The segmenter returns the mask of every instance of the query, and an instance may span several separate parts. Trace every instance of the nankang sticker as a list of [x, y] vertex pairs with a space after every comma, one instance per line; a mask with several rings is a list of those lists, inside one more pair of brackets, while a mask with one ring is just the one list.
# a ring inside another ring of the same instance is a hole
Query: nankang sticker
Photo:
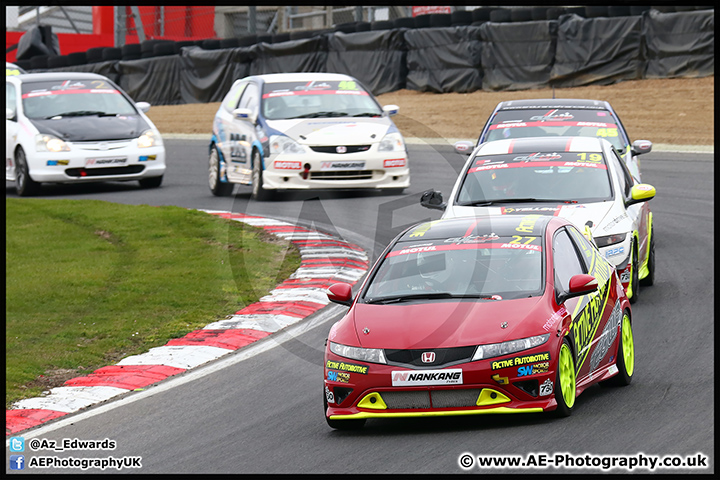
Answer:
[[360, 170], [364, 169], [365, 165], [365, 161], [335, 161], [337, 162], [323, 161], [320, 166], [322, 171], [333, 170], [338, 171], [343, 170]]
[[552, 381], [550, 379], [546, 379], [540, 386], [540, 388], [539, 392], [540, 396], [547, 396], [552, 394], [554, 389], [554, 385]]
[[368, 374], [369, 367], [364, 365], [353, 364], [344, 362], [339, 362], [331, 360], [327, 360], [326, 368], [331, 369], [338, 370], [366, 375]]
[[509, 359], [499, 360], [491, 362], [491, 369], [496, 370], [515, 366], [519, 366], [537, 362], [548, 362], [551, 360], [549, 351], [537, 354], [514, 357]]
[[407, 370], [401, 371], [392, 371], [391, 376], [393, 386], [406, 386], [429, 385], [451, 385], [463, 383], [462, 373], [462, 369], [449, 369], [445, 370], [434, 370], [412, 371]]

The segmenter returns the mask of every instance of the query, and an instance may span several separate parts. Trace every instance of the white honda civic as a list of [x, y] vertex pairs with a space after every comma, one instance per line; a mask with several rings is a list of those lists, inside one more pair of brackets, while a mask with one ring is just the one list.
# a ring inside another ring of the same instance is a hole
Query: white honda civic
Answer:
[[209, 152], [209, 186], [215, 196], [231, 195], [235, 184], [252, 185], [252, 197], [258, 200], [266, 199], [278, 190], [305, 189], [381, 189], [398, 193], [410, 185], [408, 157], [403, 137], [390, 117], [399, 111], [395, 104], [381, 107], [373, 95], [355, 79], [347, 75], [328, 73], [283, 73], [251, 76], [236, 81], [224, 98], [215, 116]]

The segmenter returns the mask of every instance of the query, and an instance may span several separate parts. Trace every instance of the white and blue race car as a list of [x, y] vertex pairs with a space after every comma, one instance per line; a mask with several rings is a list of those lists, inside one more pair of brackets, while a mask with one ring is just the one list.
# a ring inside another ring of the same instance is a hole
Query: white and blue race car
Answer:
[[214, 118], [212, 138], [209, 147], [209, 187], [215, 196], [231, 195], [235, 184], [252, 185], [252, 197], [257, 200], [267, 199], [276, 191], [296, 189], [381, 189], [399, 193], [410, 185], [409, 163], [404, 139], [390, 117], [399, 111], [396, 105], [381, 107], [373, 95], [355, 79], [347, 75], [328, 73], [283, 73], [251, 76], [236, 81], [224, 98]]

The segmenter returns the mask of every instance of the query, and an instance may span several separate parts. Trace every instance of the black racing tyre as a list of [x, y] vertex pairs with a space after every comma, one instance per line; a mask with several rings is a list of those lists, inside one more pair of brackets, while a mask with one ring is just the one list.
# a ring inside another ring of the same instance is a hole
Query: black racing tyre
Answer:
[[362, 428], [366, 424], [366, 419], [338, 420], [332, 420], [327, 417], [327, 411], [328, 405], [326, 395], [323, 390], [323, 404], [324, 408], [323, 413], [327, 423], [331, 428], [339, 430], [357, 430]]
[[599, 383], [603, 386], [608, 386], [615, 387], [626, 386], [630, 384], [633, 378], [635, 361], [634, 352], [634, 340], [632, 326], [628, 312], [625, 310], [621, 323], [620, 337], [618, 341], [617, 363], [618, 373], [613, 377]]
[[567, 417], [571, 415], [575, 404], [577, 387], [576, 382], [576, 377], [575, 364], [572, 350], [567, 339], [563, 339], [558, 358], [558, 364], [556, 374], [556, 381], [554, 391], [555, 398], [557, 403], [557, 408], [554, 414], [559, 417]]
[[640, 286], [651, 286], [654, 284], [655, 268], [655, 240], [654, 229], [651, 228], [650, 239], [650, 246], [648, 254], [648, 275], [644, 278], [640, 280]]
[[39, 193], [40, 187], [40, 183], [34, 181], [30, 176], [25, 153], [22, 148], [19, 148], [15, 155], [15, 173], [16, 193], [20, 196], [31, 196]]
[[257, 150], [253, 150], [252, 157], [252, 161], [253, 165], [252, 170], [252, 198], [258, 201], [263, 201], [268, 199], [269, 195], [268, 191], [263, 187], [263, 173], [262, 160], [260, 156], [260, 152]]
[[141, 188], [157, 188], [161, 186], [163, 179], [163, 175], [151, 177], [140, 179], [139, 182]]
[[635, 304], [638, 300], [640, 295], [639, 268], [639, 263], [638, 258], [639, 258], [637, 242], [633, 241], [632, 246], [632, 255], [631, 259], [632, 263], [631, 272], [630, 288], [632, 295], [629, 299], [631, 304]]
[[210, 152], [208, 170], [208, 179], [211, 192], [216, 196], [227, 196], [231, 195], [235, 184], [220, 181], [220, 159], [217, 147], [213, 146]]

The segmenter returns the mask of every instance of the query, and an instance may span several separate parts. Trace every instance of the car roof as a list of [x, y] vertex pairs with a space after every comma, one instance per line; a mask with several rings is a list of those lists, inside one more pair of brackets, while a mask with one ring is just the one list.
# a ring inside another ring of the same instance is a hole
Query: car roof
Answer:
[[256, 75], [248, 78], [255, 78], [267, 83], [274, 83], [302, 81], [311, 81], [326, 80], [330, 81], [345, 80], [355, 80], [354, 78], [344, 74], [332, 73], [304, 72], [299, 72], [297, 73], [280, 73]]
[[21, 81], [25, 83], [29, 83], [41, 81], [68, 80], [95, 79], [109, 80], [108, 78], [99, 74], [87, 72], [43, 72], [41, 73], [29, 73], [21, 75]]
[[500, 110], [527, 109], [562, 108], [573, 109], [610, 109], [609, 103], [605, 101], [586, 99], [523, 99], [500, 102], [496, 108]]
[[531, 137], [512, 139], [504, 139], [481, 143], [475, 151], [475, 156], [484, 155], [493, 155], [515, 153], [556, 152], [603, 152], [603, 142], [607, 142], [607, 140], [593, 137], [556, 136], [558, 137]]
[[476, 217], [460, 217], [443, 219], [419, 224], [405, 231], [398, 240], [398, 242], [419, 242], [442, 239], [466, 237], [470, 235], [480, 236], [494, 234], [501, 237], [506, 237], [518, 235], [518, 228], [522, 227], [523, 234], [527, 236], [543, 236], [547, 226], [552, 220], [561, 220], [563, 224], [568, 222], [558, 217], [543, 215], [485, 215]]

